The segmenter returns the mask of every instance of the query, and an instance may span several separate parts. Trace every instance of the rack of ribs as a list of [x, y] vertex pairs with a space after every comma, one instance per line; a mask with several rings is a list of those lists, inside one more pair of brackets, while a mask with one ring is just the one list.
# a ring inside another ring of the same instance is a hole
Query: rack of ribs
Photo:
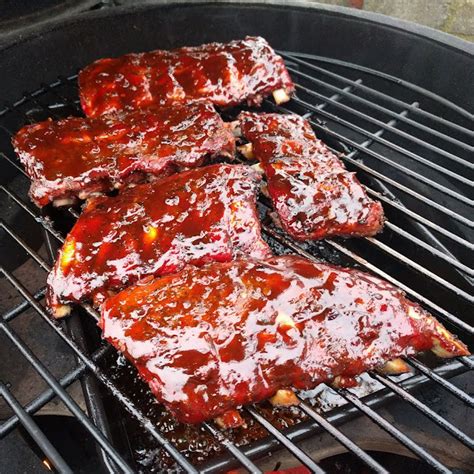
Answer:
[[53, 315], [60, 318], [70, 312], [69, 303], [94, 301], [97, 307], [106, 296], [139, 280], [178, 271], [187, 264], [200, 265], [214, 261], [225, 262], [241, 255], [257, 258], [265, 258], [272, 254], [261, 237], [255, 202], [256, 189], [260, 180], [260, 175], [250, 168], [242, 165], [223, 165], [217, 164], [184, 172], [149, 183], [137, 185], [126, 189], [116, 197], [103, 196], [91, 198], [63, 244], [56, 263], [48, 278], [47, 303]]
[[94, 193], [110, 191], [115, 187], [148, 179], [154, 176], [164, 176], [178, 170], [200, 166], [206, 159], [220, 155], [234, 156], [235, 141], [229, 126], [224, 123], [211, 104], [196, 103], [192, 105], [178, 104], [171, 108], [157, 107], [125, 113], [119, 112], [92, 119], [76, 117], [55, 121], [50, 120], [23, 127], [13, 139], [14, 148], [32, 182], [30, 193], [32, 199], [40, 208], [52, 202], [58, 205], [70, 204], [77, 197], [84, 199]]
[[365, 371], [385, 367], [392, 373], [406, 371], [407, 365], [399, 357], [413, 355], [420, 351], [430, 350], [442, 357], [465, 356], [469, 351], [433, 317], [418, 305], [408, 300], [402, 291], [380, 279], [360, 271], [311, 261], [298, 256], [280, 256], [261, 261], [246, 259], [209, 265], [199, 268], [187, 267], [179, 273], [129, 288], [106, 300], [102, 307], [100, 324], [105, 338], [135, 364], [141, 376], [149, 385], [156, 398], [170, 410], [179, 421], [195, 424], [213, 418], [225, 426], [242, 423], [236, 407], [269, 399], [275, 404], [294, 403], [295, 395], [292, 389], [309, 389], [325, 382], [347, 387], [357, 382], [353, 378]]
[[371, 236], [380, 231], [383, 225], [383, 210], [381, 204], [370, 199], [354, 173], [348, 172], [341, 161], [324, 143], [317, 139], [309, 123], [299, 115], [263, 114], [243, 112], [239, 115], [240, 132], [249, 143], [239, 148], [247, 158], [254, 158], [258, 160], [267, 180], [267, 189], [277, 215], [277, 222], [289, 235], [298, 240], [314, 240], [334, 236]]
[[287, 102], [294, 90], [294, 85], [281, 58], [262, 37], [247, 37], [243, 40], [236, 40], [225, 44], [213, 43], [192, 47], [184, 47], [170, 51], [160, 50], [97, 60], [79, 73], [80, 99], [85, 115], [95, 117], [104, 113], [131, 108], [140, 108], [154, 104], [167, 105], [178, 102], [190, 102], [196, 100], [205, 99], [220, 107], [228, 107], [243, 103], [250, 105], [259, 105], [264, 97], [273, 93], [276, 103]]

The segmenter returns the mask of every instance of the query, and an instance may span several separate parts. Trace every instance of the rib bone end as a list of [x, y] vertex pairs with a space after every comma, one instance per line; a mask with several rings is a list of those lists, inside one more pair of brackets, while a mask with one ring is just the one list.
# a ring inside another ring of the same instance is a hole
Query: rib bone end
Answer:
[[241, 427], [246, 428], [246, 423], [237, 410], [230, 410], [219, 416], [214, 418], [214, 422], [222, 429], [231, 429]]
[[53, 202], [53, 206], [56, 207], [60, 207], [73, 205], [75, 202], [74, 198], [58, 198], [60, 199], [55, 199]]
[[71, 306], [67, 305], [58, 305], [54, 307], [54, 309], [53, 316], [57, 319], [59, 319], [65, 317], [69, 315], [71, 311]]
[[279, 389], [269, 400], [272, 405], [276, 407], [286, 407], [298, 405], [299, 401], [293, 391], [286, 389]]
[[379, 370], [381, 373], [389, 375], [396, 375], [404, 373], [410, 372], [410, 368], [406, 362], [399, 358], [397, 358], [392, 360], [385, 363]]
[[331, 384], [332, 388], [349, 388], [357, 386], [358, 384], [357, 380], [355, 378], [346, 376], [336, 376]]
[[229, 122], [228, 125], [234, 136], [235, 137], [241, 137], [242, 135], [240, 124], [239, 120], [234, 120], [236, 121]]
[[262, 183], [260, 188], [262, 195], [270, 199], [270, 195], [268, 189], [268, 187], [266, 183]]
[[283, 103], [288, 102], [291, 98], [288, 94], [284, 89], [277, 89], [279, 90], [275, 90], [272, 94], [276, 104], [279, 105]]
[[444, 330], [448, 333], [449, 337], [445, 340], [446, 336], [443, 341], [437, 337], [433, 337], [432, 340], [433, 345], [431, 349], [432, 352], [439, 357], [444, 358], [449, 358], [462, 356], [466, 356], [470, 354], [465, 345], [461, 342], [455, 338], [446, 330]]
[[[428, 317], [432, 322], [434, 326], [434, 330], [431, 339], [432, 344], [431, 351], [440, 358], [448, 358], [471, 355], [468, 348], [433, 317], [428, 315]], [[411, 306], [408, 310], [408, 316], [413, 319], [421, 319], [426, 318], [426, 314], [424, 314], [422, 308]]]
[[252, 144], [251, 143], [247, 143], [247, 144], [237, 147], [238, 151], [247, 159], [249, 160], [254, 159], [253, 148]]

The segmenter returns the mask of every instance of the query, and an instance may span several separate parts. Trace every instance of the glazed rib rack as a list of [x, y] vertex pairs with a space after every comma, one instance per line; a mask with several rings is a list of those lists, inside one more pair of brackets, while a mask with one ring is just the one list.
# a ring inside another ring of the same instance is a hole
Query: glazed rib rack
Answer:
[[[317, 135], [334, 149], [346, 153], [343, 161], [349, 170], [356, 171], [370, 196], [381, 201], [387, 216], [384, 233], [371, 239], [329, 240], [313, 244], [296, 244], [264, 218], [263, 231], [276, 252], [288, 251], [314, 259], [324, 259], [333, 263], [353, 265], [382, 277], [405, 290], [409, 297], [419, 302], [472, 348], [472, 287], [474, 272], [467, 264], [472, 260], [474, 247], [468, 236], [473, 224], [470, 217], [473, 165], [469, 160], [473, 134], [469, 127], [472, 116], [463, 109], [421, 88], [366, 68], [325, 58], [287, 52], [282, 54], [296, 85], [296, 97], [282, 107], [265, 100], [263, 111], [296, 112], [309, 119]], [[151, 438], [156, 447], [162, 447], [177, 466], [188, 472], [216, 472], [241, 466], [252, 472], [260, 472], [254, 461], [270, 451], [284, 448], [311, 471], [324, 472], [319, 465], [298, 445], [298, 441], [319, 432], [328, 432], [343, 446], [376, 472], [386, 472], [384, 467], [339, 429], [340, 424], [356, 416], [367, 417], [420, 459], [441, 473], [450, 471], [426, 445], [422, 445], [378, 413], [378, 407], [394, 399], [402, 400], [446, 432], [447, 442], [473, 449], [474, 443], [469, 436], [420, 400], [417, 389], [433, 383], [456, 398], [459, 406], [474, 407], [474, 399], [449, 380], [474, 368], [474, 359], [465, 357], [446, 362], [438, 360], [435, 365], [415, 359], [409, 361], [414, 374], [402, 380], [374, 373], [369, 376], [378, 382], [378, 390], [361, 398], [350, 390], [335, 390], [343, 403], [340, 408], [319, 411], [306, 399], [298, 408], [308, 419], [285, 430], [278, 429], [260, 406], [245, 408], [245, 415], [266, 432], [266, 437], [250, 444], [240, 444], [210, 422], [203, 425], [206, 435], [221, 447], [221, 455], [196, 466], [149, 420], [147, 409], [127, 394], [99, 364], [112, 350], [104, 342], [91, 352], [86, 349], [81, 321], [87, 318], [97, 319], [97, 314], [88, 306], [78, 309], [68, 321], [54, 322], [47, 316], [43, 301], [46, 277], [58, 244], [64, 240], [64, 233], [29, 203], [26, 193], [29, 184], [9, 145], [12, 134], [26, 123], [80, 113], [76, 84], [78, 76], [72, 75], [41, 87], [0, 111], [0, 136], [1, 158], [7, 161], [14, 185], [1, 185], [1, 196], [26, 219], [34, 219], [44, 238], [44, 247], [39, 253], [26, 242], [27, 238], [13, 223], [1, 221], [2, 230], [11, 247], [26, 254], [37, 266], [38, 276], [35, 289], [3, 265], [1, 270], [6, 282], [17, 292], [20, 301], [2, 314], [0, 328], [9, 341], [31, 364], [49, 386], [24, 407], [18, 403], [5, 383], [0, 385], [0, 391], [14, 414], [0, 426], [0, 437], [6, 436], [19, 424], [31, 433], [41, 450], [59, 471], [70, 472], [66, 462], [37, 426], [32, 416], [55, 397], [60, 399], [94, 439], [109, 465], [118, 471], [131, 472], [134, 467], [111, 440], [109, 422], [104, 410], [99, 386], [105, 388]], [[77, 357], [77, 367], [59, 379], [54, 377], [14, 330], [12, 323], [31, 308], [51, 327]], [[86, 387], [89, 414], [85, 414], [67, 392], [67, 387], [78, 380]], [[269, 202], [262, 198], [260, 205], [263, 216], [269, 210]], [[63, 213], [70, 219], [77, 217], [77, 210], [71, 208]]]

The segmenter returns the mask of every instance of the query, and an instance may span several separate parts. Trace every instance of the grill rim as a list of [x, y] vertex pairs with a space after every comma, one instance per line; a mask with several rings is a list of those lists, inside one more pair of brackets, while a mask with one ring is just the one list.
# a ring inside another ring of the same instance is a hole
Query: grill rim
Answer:
[[114, 17], [148, 10], [152, 7], [161, 8], [170, 8], [174, 7], [189, 8], [208, 6], [218, 6], [224, 8], [228, 6], [240, 6], [249, 8], [256, 7], [263, 7], [267, 8], [280, 7], [291, 10], [298, 9], [323, 12], [348, 17], [356, 18], [414, 34], [474, 56], [474, 44], [468, 41], [435, 29], [409, 21], [374, 12], [341, 6], [317, 3], [310, 3], [303, 0], [260, 0], [256, 2], [249, 0], [213, 0], [190, 2], [186, 0], [139, 0], [132, 5], [109, 6], [108, 4], [102, 4], [100, 9], [78, 13], [75, 17], [66, 19], [59, 18], [33, 26], [26, 35], [18, 38], [8, 38], [4, 45], [0, 44], [0, 52], [18, 44], [29, 41], [39, 33], [43, 34], [61, 28], [66, 28], [71, 24], [101, 17]]
[[[304, 0], [261, 0], [255, 3], [250, 0], [218, 0], [198, 1], [190, 3], [185, 0], [143, 0], [137, 4], [114, 6], [107, 5], [95, 10], [83, 12], [72, 18], [65, 20], [53, 20], [46, 25], [40, 25], [36, 26], [24, 36], [8, 39], [3, 45], [0, 37], [0, 67], [5, 55], [16, 47], [22, 47], [32, 41], [40, 40], [45, 36], [67, 30], [74, 26], [79, 26], [86, 29], [89, 23], [99, 20], [109, 19], [113, 21], [120, 21], [120, 17], [135, 14], [141, 14], [151, 10], [159, 10], [165, 12], [171, 9], [195, 9], [208, 7], [224, 11], [228, 8], [239, 8], [247, 10], [263, 8], [270, 10], [281, 10], [303, 12], [310, 14], [320, 13], [336, 20], [341, 19], [357, 20], [361, 25], [374, 25], [385, 29], [391, 34], [405, 34], [412, 35], [414, 40], [428, 40], [432, 44], [447, 50], [449, 54], [456, 53], [470, 59], [474, 56], [474, 44], [443, 32], [425, 26], [367, 11], [333, 5], [304, 3]], [[10, 84], [4, 84], [4, 95], [18, 97], [25, 91], [32, 89], [36, 86], [24, 85], [17, 87], [13, 84], [10, 92]], [[466, 106], [465, 100], [459, 101], [450, 101], [461, 107]], [[14, 54], [5, 65], [8, 69], [12, 62], [16, 61]], [[474, 101], [471, 108], [474, 112]], [[16, 63], [14, 69], [19, 69]]]
[[[181, 2], [169, 2], [170, 4], [175, 5], [181, 5]], [[207, 5], [211, 3], [212, 4], [215, 2], [203, 2], [203, 4]], [[232, 4], [236, 4], [233, 2], [227, 2], [225, 3]], [[150, 4], [146, 5], [144, 6], [146, 7], [150, 6], [148, 5]], [[276, 3], [280, 4], [282, 3], [278, 2]], [[134, 10], [134, 8], [130, 9], [133, 10]], [[262, 5], [266, 5], [268, 4], [264, 4]], [[129, 10], [128, 8], [125, 10]], [[287, 5], [286, 3], [285, 6]], [[110, 9], [109, 12], [110, 14]], [[297, 3], [299, 3], [298, 1]], [[107, 11], [106, 9], [105, 11]]]

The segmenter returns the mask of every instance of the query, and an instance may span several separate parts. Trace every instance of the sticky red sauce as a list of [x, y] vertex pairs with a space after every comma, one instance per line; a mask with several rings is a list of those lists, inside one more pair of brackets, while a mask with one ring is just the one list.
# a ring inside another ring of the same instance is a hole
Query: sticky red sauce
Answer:
[[268, 190], [282, 226], [293, 238], [300, 240], [314, 240], [334, 236], [370, 236], [380, 231], [383, 225], [383, 210], [381, 204], [370, 199], [354, 174], [347, 171], [338, 157], [328, 149], [324, 143], [317, 139], [308, 122], [297, 115], [259, 114], [245, 112], [240, 115], [240, 124], [243, 136], [252, 144], [254, 157], [260, 161], [268, 183]]
[[177, 105], [171, 108], [158, 107], [126, 113], [115, 113], [93, 119], [72, 117], [56, 121], [49, 120], [22, 128], [15, 137], [13, 143], [17, 154], [32, 181], [30, 196], [40, 207], [57, 198], [75, 196], [82, 192], [107, 191], [118, 185], [135, 181], [141, 175], [165, 176], [175, 170], [202, 165], [205, 158], [221, 154], [233, 156], [235, 146], [233, 135], [211, 104], [198, 103], [191, 105]]
[[123, 352], [136, 366], [142, 378], [147, 381], [153, 393], [181, 422], [196, 423], [224, 414], [243, 404], [258, 402], [271, 396], [280, 388], [308, 389], [339, 376], [350, 382], [356, 375], [378, 366], [391, 359], [432, 348], [434, 336], [454, 355], [467, 354], [461, 343], [453, 344], [451, 335], [431, 316], [419, 306], [407, 300], [402, 292], [386, 282], [362, 272], [321, 263], [317, 264], [296, 256], [272, 257], [264, 262], [241, 260], [228, 263], [216, 263], [199, 268], [188, 268], [177, 274], [157, 279], [145, 285], [132, 287], [108, 299], [103, 305], [101, 323], [104, 337]]
[[85, 301], [93, 299], [100, 303], [109, 290], [119, 290], [136, 281], [154, 275], [162, 275], [180, 270], [187, 264], [200, 265], [214, 261], [228, 261], [238, 256], [246, 255], [257, 258], [269, 257], [270, 251], [266, 243], [262, 240], [255, 205], [255, 195], [260, 177], [252, 169], [239, 165], [214, 165], [185, 172], [151, 183], [139, 185], [125, 190], [116, 197], [99, 197], [91, 200], [69, 234], [59, 254], [58, 259], [48, 279], [48, 300], [52, 311], [60, 303]]
[[247, 37], [226, 44], [212, 43], [194, 47], [184, 47], [170, 51], [160, 50], [144, 53], [130, 54], [116, 58], [99, 59], [87, 67], [79, 74], [80, 95], [82, 107], [86, 115], [94, 117], [107, 112], [131, 108], [145, 107], [151, 104], [165, 105], [178, 102], [189, 102], [194, 100], [205, 99], [217, 105], [226, 107], [246, 102], [250, 105], [259, 105], [263, 97], [278, 89], [284, 89], [289, 95], [293, 92], [294, 86], [283, 61], [262, 37]]

